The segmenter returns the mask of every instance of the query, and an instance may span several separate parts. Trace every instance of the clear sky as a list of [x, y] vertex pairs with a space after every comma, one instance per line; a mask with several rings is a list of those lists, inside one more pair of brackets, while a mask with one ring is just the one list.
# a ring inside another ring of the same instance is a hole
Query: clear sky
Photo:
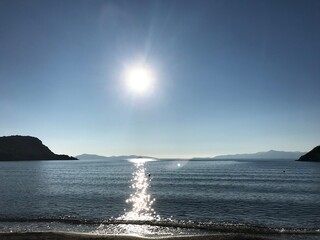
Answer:
[[[320, 0], [266, 0], [152, 1], [119, 1], [77, 0], [33, 1], [0, 0], [0, 135], [29, 135], [39, 137], [53, 152], [74, 155], [85, 153], [105, 155], [137, 154], [167, 157], [212, 156], [220, 154], [253, 152], [269, 150], [306, 151], [320, 144]], [[138, 65], [146, 66], [153, 72], [154, 80], [152, 89], [143, 94], [130, 92], [125, 83], [126, 69]]]

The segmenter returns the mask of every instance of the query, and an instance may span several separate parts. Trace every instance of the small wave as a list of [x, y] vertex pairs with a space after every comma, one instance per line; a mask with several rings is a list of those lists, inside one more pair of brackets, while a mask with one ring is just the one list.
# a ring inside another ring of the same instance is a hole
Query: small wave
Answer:
[[185, 229], [192, 233], [192, 229], [198, 232], [196, 233], [201, 233], [201, 230], [204, 234], [213, 233], [233, 233], [256, 234], [313, 234], [320, 235], [320, 229], [316, 228], [282, 228], [246, 225], [245, 224], [223, 223], [202, 222], [169, 220], [171, 219], [163, 220], [159, 220], [151, 221], [112, 219], [105, 220], [97, 219], [75, 219], [67, 217], [60, 218], [35, 218], [31, 219], [27, 218], [0, 218], [0, 223], [36, 223], [60, 223], [72, 225], [95, 225], [102, 226], [129, 225], [160, 227], [176, 229]]

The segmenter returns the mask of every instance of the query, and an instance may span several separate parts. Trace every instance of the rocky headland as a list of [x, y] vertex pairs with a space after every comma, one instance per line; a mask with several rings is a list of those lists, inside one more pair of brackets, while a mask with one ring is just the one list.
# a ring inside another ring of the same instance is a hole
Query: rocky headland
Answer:
[[316, 147], [309, 152], [304, 155], [300, 157], [298, 161], [305, 161], [320, 162], [320, 145]]
[[77, 160], [77, 158], [71, 157], [67, 155], [61, 155], [53, 153], [47, 146], [43, 145], [42, 141], [35, 137], [27, 136], [20, 136], [10, 136], [0, 137], [0, 161], [15, 161], [38, 160]]

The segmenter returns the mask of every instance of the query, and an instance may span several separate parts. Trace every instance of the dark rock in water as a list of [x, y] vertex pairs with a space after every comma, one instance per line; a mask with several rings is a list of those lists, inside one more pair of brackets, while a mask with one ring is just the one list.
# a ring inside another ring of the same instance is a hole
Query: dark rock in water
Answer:
[[307, 161], [320, 162], [320, 145], [316, 147], [306, 154], [300, 157], [298, 161]]
[[12, 161], [35, 160], [77, 160], [76, 158], [65, 155], [59, 155], [55, 154], [37, 138], [29, 136], [9, 136], [5, 137], [0, 137], [0, 161]]

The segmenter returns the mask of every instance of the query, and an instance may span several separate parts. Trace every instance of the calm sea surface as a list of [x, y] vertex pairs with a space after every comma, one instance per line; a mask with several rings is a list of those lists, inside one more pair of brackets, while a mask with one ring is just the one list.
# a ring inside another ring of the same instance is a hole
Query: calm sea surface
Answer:
[[[304, 229], [317, 232], [320, 228], [320, 164], [316, 163], [282, 160], [198, 161], [152, 161], [136, 159], [132, 161], [123, 160], [113, 161], [98, 160], [56, 161], [0, 162], [0, 231], [8, 231], [53, 229], [91, 231], [95, 228], [106, 233], [128, 232], [115, 227], [130, 222], [142, 227], [141, 222], [150, 223], [158, 222], [164, 227], [188, 225], [193, 226], [206, 225], [208, 230], [212, 226], [252, 226], [264, 228]], [[152, 232], [155, 227], [151, 226], [148, 231]]]

